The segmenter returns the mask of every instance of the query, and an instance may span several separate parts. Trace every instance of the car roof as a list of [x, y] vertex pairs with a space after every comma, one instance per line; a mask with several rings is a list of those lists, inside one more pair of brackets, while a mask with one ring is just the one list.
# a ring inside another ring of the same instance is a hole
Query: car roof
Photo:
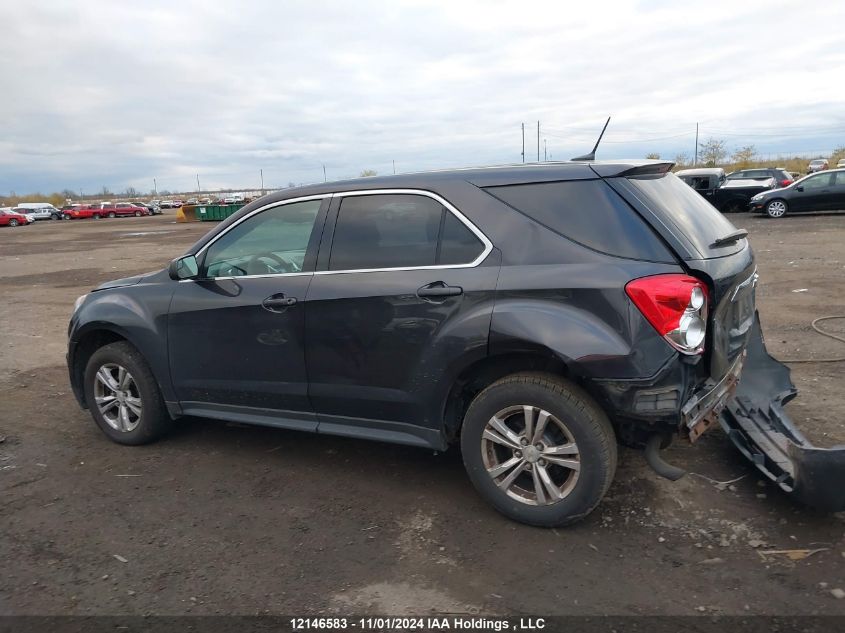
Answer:
[[480, 187], [547, 182], [563, 180], [579, 180], [628, 175], [632, 173], [664, 173], [669, 171], [674, 164], [668, 161], [637, 159], [617, 161], [573, 161], [517, 164], [497, 166], [449, 169], [384, 176], [373, 176], [295, 187], [272, 193], [261, 198], [263, 203], [291, 198], [345, 191], [377, 189], [427, 189], [446, 182], [465, 181]]

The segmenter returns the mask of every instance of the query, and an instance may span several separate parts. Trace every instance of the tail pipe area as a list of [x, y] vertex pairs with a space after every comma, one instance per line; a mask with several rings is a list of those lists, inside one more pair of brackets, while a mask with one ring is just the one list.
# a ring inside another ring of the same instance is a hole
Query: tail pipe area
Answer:
[[683, 469], [675, 466], [665, 461], [660, 454], [661, 448], [671, 443], [671, 436], [656, 434], [650, 437], [646, 444], [644, 452], [645, 458], [649, 466], [659, 475], [671, 481], [676, 481], [683, 477], [687, 472]]

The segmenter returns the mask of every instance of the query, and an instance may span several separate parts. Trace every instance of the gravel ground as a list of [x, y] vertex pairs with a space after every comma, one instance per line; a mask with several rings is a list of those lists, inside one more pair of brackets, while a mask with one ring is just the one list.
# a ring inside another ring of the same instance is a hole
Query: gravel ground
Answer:
[[[845, 586], [845, 516], [817, 514], [796, 505], [758, 477], [716, 430], [694, 447], [675, 444], [668, 458], [695, 473], [674, 484], [654, 476], [637, 452], [623, 450], [617, 478], [605, 501], [586, 521], [569, 529], [543, 530], [511, 523], [495, 513], [472, 491], [456, 451], [438, 455], [419, 449], [193, 419], [183, 420], [167, 440], [133, 449], [110, 443], [72, 399], [64, 365], [67, 320], [74, 299], [102, 281], [160, 268], [210, 228], [208, 224], [175, 224], [167, 211], [165, 216], [94, 221], [50, 222], [0, 231], [0, 323], [0, 485], [0, 614], [225, 614], [411, 613], [454, 612], [514, 614], [845, 614], [845, 602], [831, 591]], [[758, 302], [770, 351], [779, 358], [845, 356], [845, 347], [812, 332], [811, 319], [845, 312], [845, 216], [787, 217], [777, 222], [739, 214], [731, 219], [750, 231], [761, 274]], [[792, 375], [801, 393], [787, 410], [815, 442], [828, 446], [845, 442], [844, 363], [796, 365]], [[814, 551], [801, 561], [763, 551], [793, 549]], [[845, 321], [828, 326], [845, 333]]]

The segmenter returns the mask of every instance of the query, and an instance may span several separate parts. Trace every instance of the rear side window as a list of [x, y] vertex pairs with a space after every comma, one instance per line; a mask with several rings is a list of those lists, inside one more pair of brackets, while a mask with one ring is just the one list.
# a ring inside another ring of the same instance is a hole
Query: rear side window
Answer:
[[344, 197], [340, 206], [332, 243], [329, 270], [356, 270], [418, 267], [440, 265], [463, 265], [472, 263], [484, 251], [484, 246], [476, 235], [453, 214], [437, 201], [427, 196], [408, 194], [378, 194]]
[[[652, 261], [672, 261], [673, 259], [661, 241], [637, 214], [620, 196], [601, 180], [572, 181], [491, 187], [484, 190], [488, 193], [556, 233], [594, 250], [619, 257]], [[673, 177], [677, 183], [691, 195], [707, 203], [687, 185]]]
[[730, 255], [745, 248], [745, 240], [739, 240], [729, 245], [710, 247], [716, 240], [736, 231], [736, 227], [708, 202], [672, 174], [668, 174], [661, 177], [631, 177], [627, 179], [637, 192], [637, 197], [642, 198], [644, 204], [664, 222], [677, 228], [705, 258]]

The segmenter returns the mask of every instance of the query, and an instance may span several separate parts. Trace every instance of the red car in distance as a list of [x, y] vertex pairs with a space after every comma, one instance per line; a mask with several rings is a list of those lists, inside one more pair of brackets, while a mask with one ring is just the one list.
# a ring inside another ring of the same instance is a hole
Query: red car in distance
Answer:
[[15, 212], [11, 210], [0, 209], [0, 226], [24, 226], [30, 223], [30, 222], [27, 216]]
[[87, 219], [96, 217], [97, 218], [101, 217], [101, 211], [99, 206], [89, 205], [73, 205], [62, 208], [62, 216], [64, 220], [77, 219]]

